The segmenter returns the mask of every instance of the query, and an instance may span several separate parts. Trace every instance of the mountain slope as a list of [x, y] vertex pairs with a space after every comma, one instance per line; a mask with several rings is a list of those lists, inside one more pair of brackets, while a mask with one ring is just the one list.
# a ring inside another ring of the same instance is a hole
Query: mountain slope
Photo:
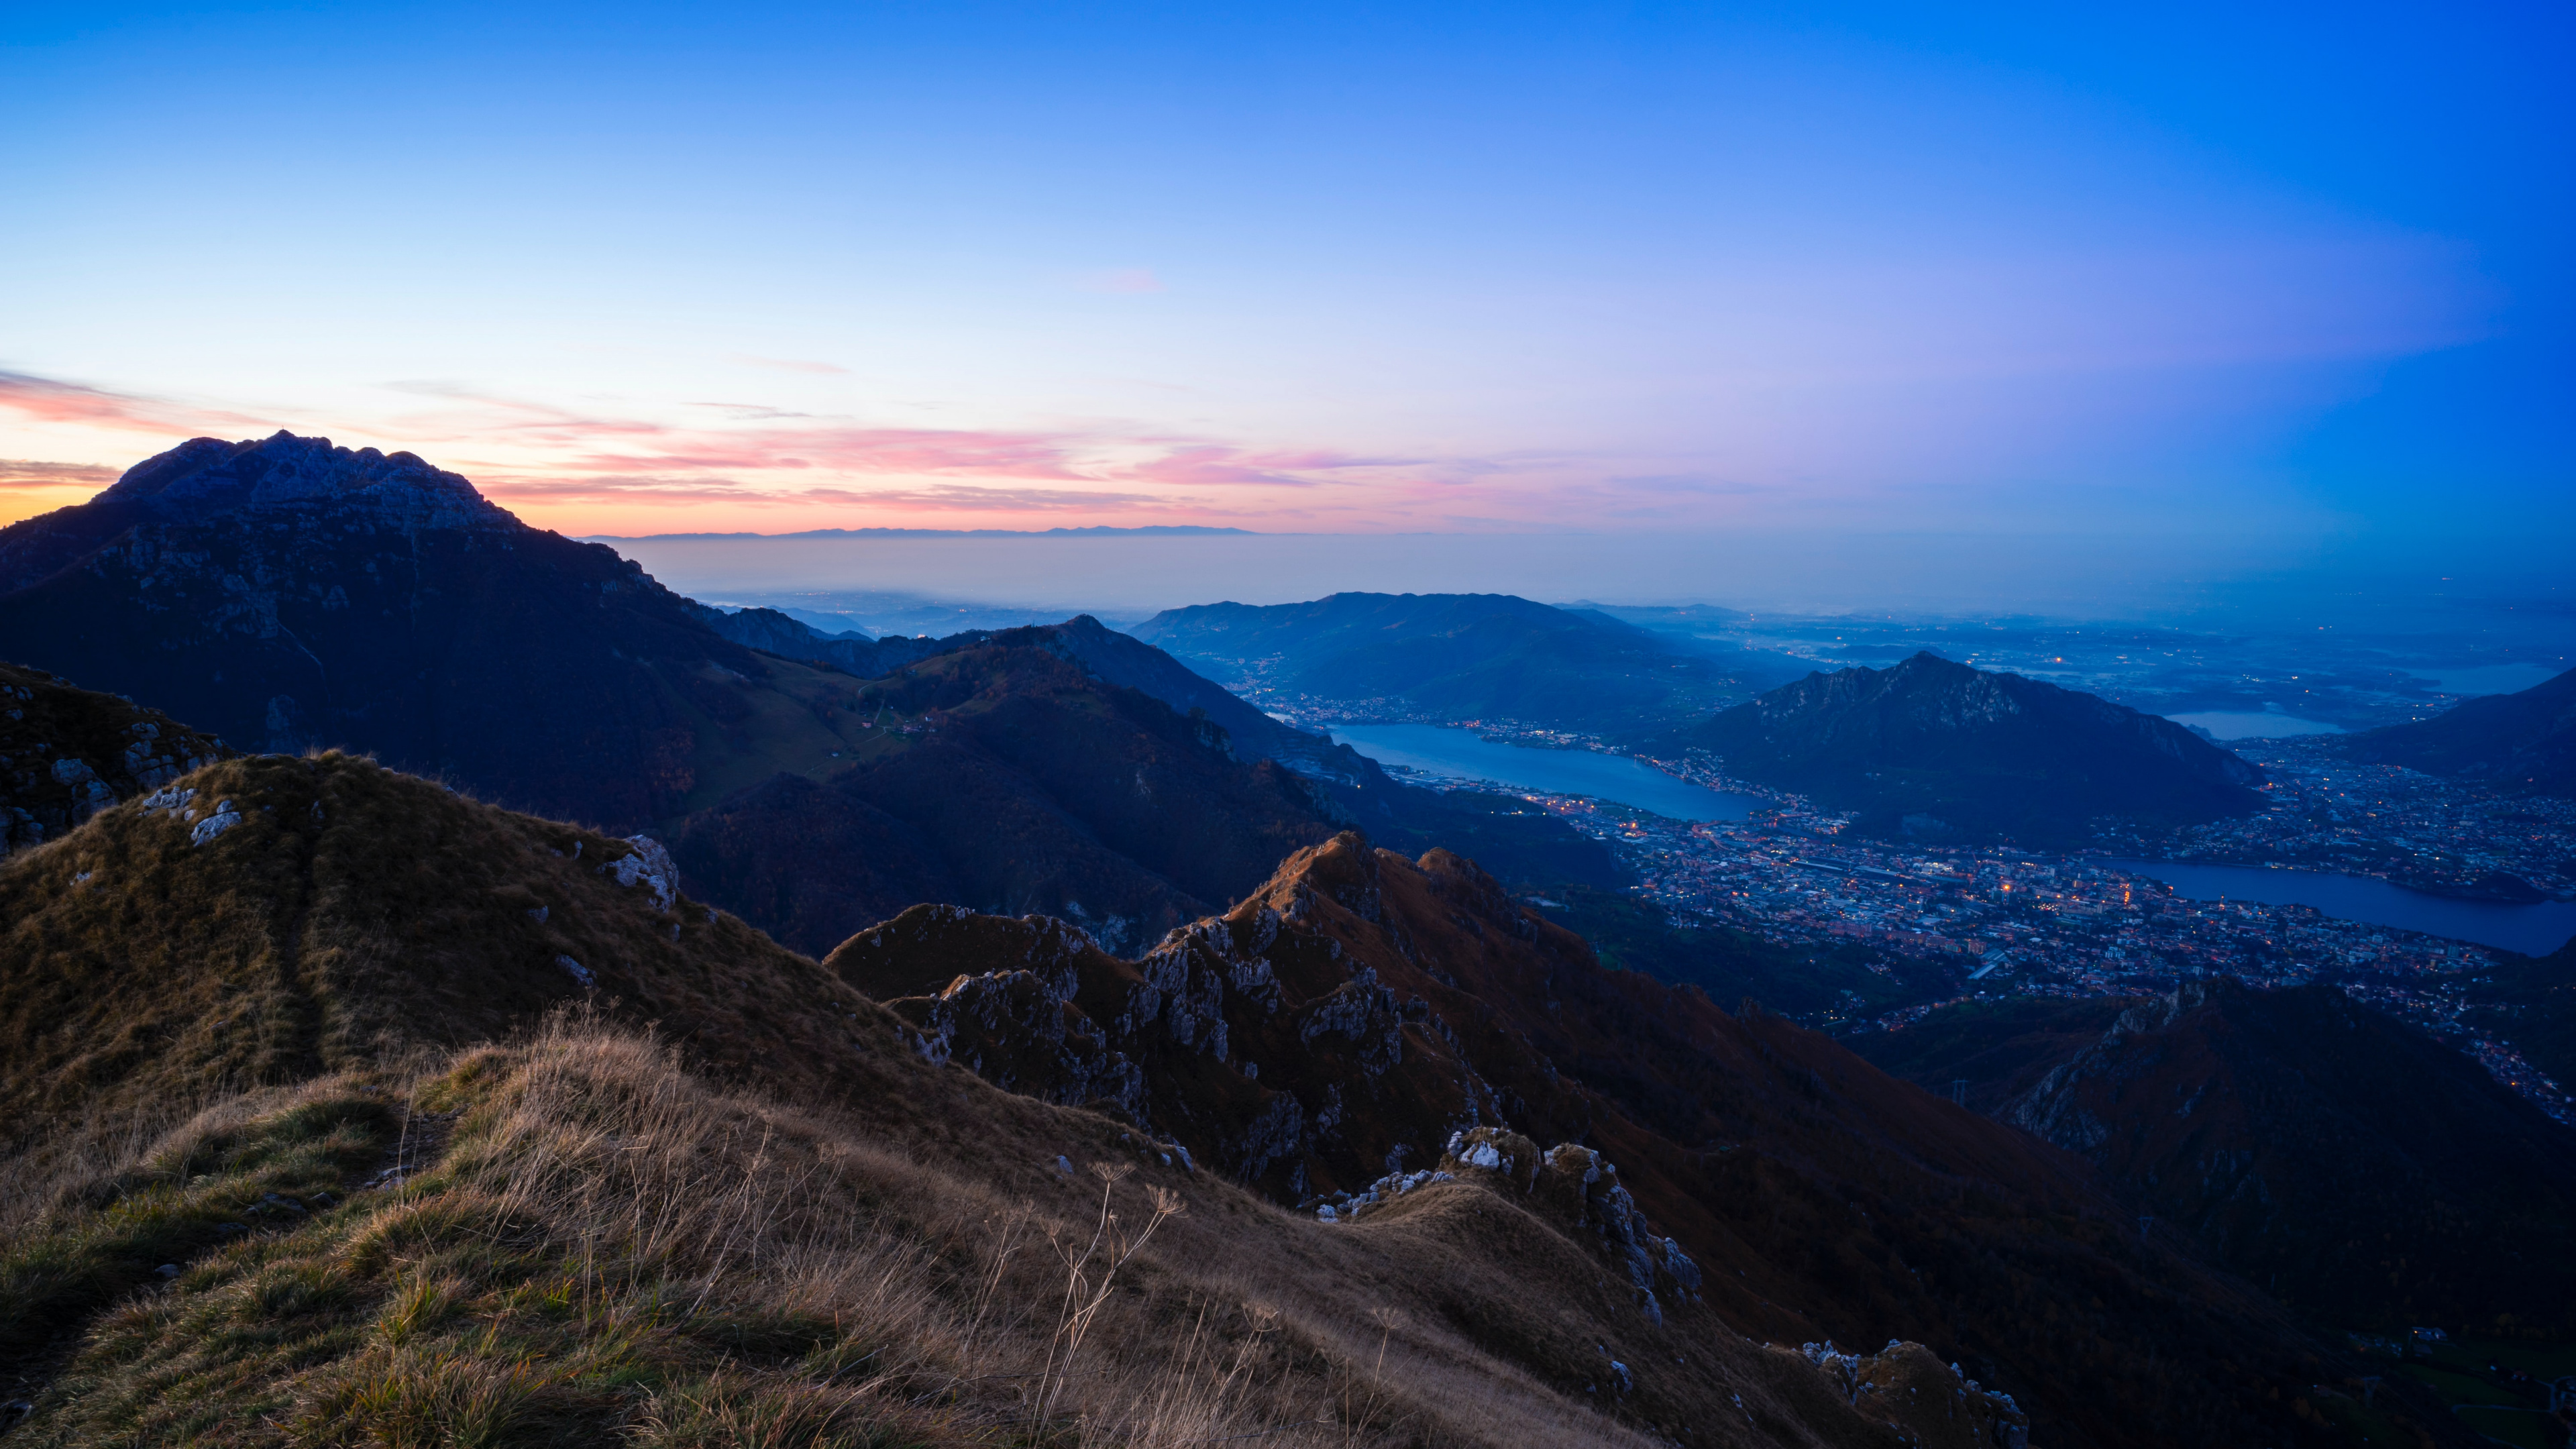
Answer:
[[[274, 751], [343, 746], [444, 778], [498, 801], [630, 832], [654, 826], [681, 843], [715, 899], [811, 951], [920, 900], [1058, 911], [1154, 933], [1253, 887], [1280, 856], [1354, 818], [1473, 845], [1523, 876], [1614, 884], [1622, 877], [1604, 850], [1544, 816], [1401, 789], [1361, 758], [1273, 722], [1149, 647], [1079, 619], [1062, 626], [930, 641], [829, 639], [780, 614], [726, 614], [672, 594], [605, 548], [530, 529], [420, 459], [281, 435], [254, 444], [197, 440], [142, 464], [92, 502], [0, 530], [0, 647]], [[1272, 750], [1316, 778], [1320, 792], [1256, 769]], [[1182, 716], [1195, 707], [1232, 726], [1224, 734]], [[1129, 680], [1177, 704], [1181, 714], [1121, 686]], [[921, 712], [963, 710], [946, 732]]]
[[[2260, 1296], [2135, 1237], [2128, 1215], [2063, 1154], [1885, 1076], [1824, 1038], [1763, 1015], [1728, 1016], [1696, 992], [1601, 968], [1580, 939], [1532, 916], [1473, 864], [1441, 851], [1411, 862], [1348, 835], [1301, 854], [1222, 918], [1193, 923], [1133, 960], [1110, 956], [1054, 922], [919, 908], [858, 936], [823, 964], [909, 1021], [927, 1050], [1019, 1091], [1112, 1112], [1186, 1149], [1198, 1165], [1367, 1224], [1413, 1201], [1402, 1176], [1455, 1165], [1464, 1144], [1563, 1141], [1600, 1154], [1647, 1224], [1629, 1235], [1568, 1203], [1566, 1220], [1612, 1240], [1639, 1308], [1668, 1310], [1685, 1285], [1743, 1331], [1786, 1339], [1902, 1333], [2012, 1389], [2053, 1445], [2260, 1441], [2270, 1382], [2323, 1371], [2299, 1336]], [[1649, 1236], [1669, 1234], [1699, 1278], [1670, 1269]]]
[[1397, 595], [1345, 593], [1301, 604], [1260, 606], [1224, 603], [1164, 611], [1135, 628], [1135, 636], [1252, 689], [1290, 700], [1300, 696], [1449, 718], [1505, 718], [1569, 729], [1627, 733], [1678, 723], [1750, 692], [1718, 664], [1602, 614], [1560, 609], [1507, 595]]
[[1739, 778], [1810, 794], [1831, 809], [1858, 811], [1863, 831], [2008, 835], [2031, 842], [2081, 840], [2090, 817], [2116, 815], [2162, 824], [2192, 823], [2262, 809], [2260, 770], [2168, 721], [2020, 676], [1989, 673], [1920, 653], [1886, 670], [1859, 668], [1816, 674], [1661, 738], [1655, 749], [1707, 751]]
[[[649, 848], [490, 807], [358, 759], [328, 756], [227, 761], [176, 781], [183, 806], [116, 805], [55, 842], [0, 863], [0, 1109], [54, 1134], [0, 1145], [0, 1376], [35, 1412], [10, 1432], [32, 1443], [592, 1442], [1282, 1444], [1973, 1446], [2010, 1442], [2022, 1415], [1910, 1345], [1855, 1360], [1751, 1344], [1706, 1305], [1677, 1298], [1659, 1323], [1640, 1314], [1598, 1232], [1471, 1163], [1373, 1220], [1330, 1225], [1281, 1213], [1111, 1118], [1001, 1091], [915, 1050], [916, 1029], [807, 961], [679, 894]], [[1042, 1245], [1064, 1245], [1101, 1295], [1066, 1357], [1065, 1265]], [[1601, 1206], [1559, 1172], [1544, 1202]], [[1118, 1260], [1080, 1251], [1105, 1230]]]
[[2220, 1261], [2325, 1322], [2387, 1329], [2417, 1322], [2472, 1323], [2481, 1331], [2565, 1336], [2576, 1324], [2576, 1133], [2551, 1121], [2461, 1053], [2359, 1004], [2327, 983], [2264, 993], [2222, 977], [2141, 1002], [2032, 1003], [2018, 1012], [1959, 1007], [1891, 1035], [1872, 1054], [1901, 1059], [1918, 1081], [1970, 1080], [1971, 1102], [2093, 1162], [2156, 1217], [2159, 1230], [2192, 1234]]
[[816, 952], [921, 900], [1011, 912], [1042, 911], [1082, 922], [1115, 944], [1139, 944], [1256, 886], [1279, 857], [1332, 834], [1326, 807], [1310, 784], [1272, 762], [1239, 758], [1222, 732], [1137, 691], [1105, 685], [1049, 647], [1052, 631], [1030, 628], [946, 651], [854, 691], [866, 737], [821, 781], [785, 774], [677, 823], [670, 840], [684, 868], [716, 901], [761, 923], [789, 945]]
[[257, 443], [198, 439], [138, 465], [95, 500], [0, 529], [0, 653], [136, 699], [238, 743], [287, 752], [317, 745], [362, 747], [406, 768], [449, 775], [510, 804], [631, 829], [708, 802], [784, 768], [810, 768], [847, 743], [831, 708], [839, 687], [828, 674], [757, 654], [706, 629], [690, 606], [607, 549], [528, 528], [477, 495], [469, 483], [404, 453], [354, 452], [282, 433]]
[[2402, 765], [2433, 774], [2484, 780], [2561, 796], [2576, 796], [2576, 670], [2571, 670], [2516, 694], [2469, 699], [2433, 719], [2363, 732], [2338, 743], [2356, 759]]
[[164, 785], [170, 780], [232, 752], [219, 741], [117, 697], [80, 689], [48, 673], [0, 663], [0, 856], [59, 835], [105, 806]]

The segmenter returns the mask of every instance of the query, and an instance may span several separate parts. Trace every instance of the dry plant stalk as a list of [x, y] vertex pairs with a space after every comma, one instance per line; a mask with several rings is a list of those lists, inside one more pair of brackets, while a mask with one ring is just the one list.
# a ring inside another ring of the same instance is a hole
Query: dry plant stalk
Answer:
[[[1186, 1211], [1179, 1195], [1158, 1185], [1150, 1189], [1152, 1211], [1142, 1230], [1128, 1237], [1111, 1205], [1116, 1184], [1134, 1171], [1133, 1164], [1095, 1164], [1090, 1169], [1103, 1181], [1103, 1199], [1093, 1232], [1079, 1252], [1051, 1226], [1048, 1239], [1067, 1268], [1066, 1288], [1058, 1326], [1043, 1363], [1033, 1410], [1032, 1427], [1043, 1429], [1070, 1380], [1074, 1362], [1096, 1316], [1107, 1301], [1118, 1272], [1149, 1241], [1164, 1222]], [[1099, 1260], [1097, 1282], [1091, 1277]]]

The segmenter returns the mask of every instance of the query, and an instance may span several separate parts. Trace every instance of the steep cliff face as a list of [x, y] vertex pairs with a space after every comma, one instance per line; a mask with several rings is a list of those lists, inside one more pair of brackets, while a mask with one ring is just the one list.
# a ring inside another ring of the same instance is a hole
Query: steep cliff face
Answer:
[[2115, 816], [2161, 824], [2193, 823], [2262, 809], [2259, 769], [2170, 721], [2020, 676], [1983, 672], [1923, 652], [1887, 670], [1855, 668], [1810, 676], [1660, 739], [1657, 749], [1709, 752], [1740, 778], [1809, 793], [1831, 808], [1858, 811], [1862, 829], [1881, 833], [2007, 835], [2034, 842], [2081, 838], [2093, 817]]
[[2005, 1119], [2090, 1160], [2138, 1195], [2164, 1225], [2202, 1240], [2228, 1267], [2335, 1321], [2362, 1323], [2509, 1316], [2530, 1329], [2557, 1333], [2576, 1325], [2576, 1136], [2494, 1081], [2474, 1062], [2322, 984], [2267, 994], [2221, 978], [2128, 1008], [2104, 1033], [2002, 1108]]
[[0, 663], [0, 855], [55, 838], [103, 808], [164, 786], [175, 778], [232, 753], [222, 742], [120, 698], [78, 688], [49, 673]]
[[2136, 1236], [2130, 1217], [2058, 1151], [1882, 1075], [1824, 1038], [1762, 1015], [1729, 1016], [1698, 993], [1600, 967], [1582, 940], [1532, 915], [1473, 863], [1439, 850], [1409, 861], [1347, 834], [1299, 853], [1229, 912], [1176, 929], [1147, 951], [1118, 956], [1059, 922], [919, 908], [852, 938], [824, 965], [912, 1025], [916, 1050], [1035, 1096], [1106, 1112], [1163, 1151], [1340, 1221], [1408, 1212], [1432, 1174], [1468, 1161], [1593, 1244], [1642, 1317], [1692, 1293], [1741, 1331], [1788, 1342], [1915, 1338], [2028, 1403], [2048, 1443], [2145, 1444], [2259, 1433], [2261, 1385], [2302, 1371], [2298, 1334], [2255, 1294]]

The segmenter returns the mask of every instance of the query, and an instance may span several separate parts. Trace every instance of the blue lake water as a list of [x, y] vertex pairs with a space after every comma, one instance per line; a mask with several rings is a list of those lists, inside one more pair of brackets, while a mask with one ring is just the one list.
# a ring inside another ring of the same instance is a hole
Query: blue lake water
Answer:
[[2341, 733], [2340, 728], [2332, 724], [2271, 712], [2205, 711], [2167, 716], [2173, 721], [2204, 729], [2221, 741], [2252, 738], [2285, 738], [2308, 735]]
[[1745, 819], [1760, 798], [1697, 786], [1628, 757], [1583, 750], [1537, 749], [1486, 741], [1468, 730], [1411, 724], [1335, 726], [1332, 738], [1385, 765], [1399, 765], [1436, 774], [1549, 793], [1580, 795], [1627, 805], [1670, 818], [1689, 821]]
[[2576, 934], [2576, 903], [2507, 904], [2461, 900], [2408, 889], [2374, 878], [2304, 870], [2110, 859], [2101, 864], [2167, 882], [2180, 895], [2197, 900], [2229, 899], [2308, 906], [2338, 919], [2392, 927], [2538, 955], [2550, 953]]

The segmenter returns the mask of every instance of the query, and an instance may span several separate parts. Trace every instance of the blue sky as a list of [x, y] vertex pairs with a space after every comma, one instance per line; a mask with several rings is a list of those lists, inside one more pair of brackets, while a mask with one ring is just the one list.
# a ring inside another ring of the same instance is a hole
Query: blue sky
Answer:
[[0, 501], [13, 517], [69, 502], [178, 437], [293, 429], [430, 456], [539, 522], [580, 532], [1197, 522], [1286, 531], [1921, 537], [1965, 566], [2002, 568], [2057, 539], [2112, 540], [2165, 570], [2546, 565], [2576, 535], [2571, 427], [2570, 11], [2556, 6], [2134, 8], [1178, 7], [441, 6], [24, 6], [0, 15], [0, 365]]

